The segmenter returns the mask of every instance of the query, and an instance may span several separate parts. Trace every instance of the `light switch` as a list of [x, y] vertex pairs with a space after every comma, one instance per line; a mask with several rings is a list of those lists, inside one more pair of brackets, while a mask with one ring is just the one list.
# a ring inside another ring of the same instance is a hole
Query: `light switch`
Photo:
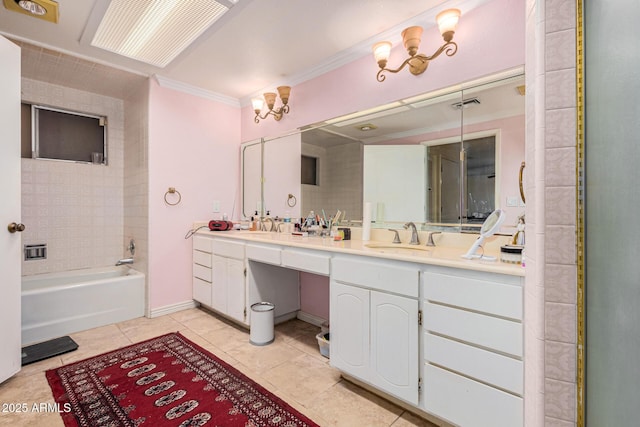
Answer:
[[507, 197], [506, 203], [507, 207], [517, 207], [518, 205], [518, 198], [514, 196], [509, 196], [511, 197]]

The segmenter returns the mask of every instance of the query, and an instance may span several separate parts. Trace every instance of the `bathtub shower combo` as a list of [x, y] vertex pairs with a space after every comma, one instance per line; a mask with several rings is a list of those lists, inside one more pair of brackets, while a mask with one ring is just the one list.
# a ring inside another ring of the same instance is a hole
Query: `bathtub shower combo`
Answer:
[[22, 277], [22, 346], [59, 337], [67, 334], [143, 316], [145, 303], [145, 279], [144, 274], [125, 266], [88, 269], [57, 273], [49, 273]]

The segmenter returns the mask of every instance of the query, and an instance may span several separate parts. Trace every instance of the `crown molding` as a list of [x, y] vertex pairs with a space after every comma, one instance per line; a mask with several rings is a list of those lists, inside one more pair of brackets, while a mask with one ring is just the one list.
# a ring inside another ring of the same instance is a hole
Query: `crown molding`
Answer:
[[225, 95], [215, 92], [207, 90], [191, 85], [156, 74], [154, 74], [153, 77], [161, 87], [175, 90], [221, 103], [237, 108], [241, 107], [240, 101], [236, 98]]

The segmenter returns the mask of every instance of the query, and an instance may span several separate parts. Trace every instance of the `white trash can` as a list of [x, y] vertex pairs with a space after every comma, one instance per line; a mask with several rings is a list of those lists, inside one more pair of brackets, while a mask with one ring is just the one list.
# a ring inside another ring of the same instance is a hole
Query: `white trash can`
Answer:
[[254, 345], [261, 346], [268, 345], [274, 341], [274, 304], [267, 302], [259, 302], [251, 305], [250, 334], [250, 343]]

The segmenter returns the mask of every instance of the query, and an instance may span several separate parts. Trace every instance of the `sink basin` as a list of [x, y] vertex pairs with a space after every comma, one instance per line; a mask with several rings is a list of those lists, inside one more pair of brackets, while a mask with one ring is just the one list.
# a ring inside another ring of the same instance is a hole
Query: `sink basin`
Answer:
[[386, 253], [405, 254], [409, 255], [411, 254], [418, 255], [422, 253], [429, 252], [431, 251], [431, 248], [421, 245], [400, 244], [386, 243], [366, 243], [365, 247], [379, 251], [377, 252]]

